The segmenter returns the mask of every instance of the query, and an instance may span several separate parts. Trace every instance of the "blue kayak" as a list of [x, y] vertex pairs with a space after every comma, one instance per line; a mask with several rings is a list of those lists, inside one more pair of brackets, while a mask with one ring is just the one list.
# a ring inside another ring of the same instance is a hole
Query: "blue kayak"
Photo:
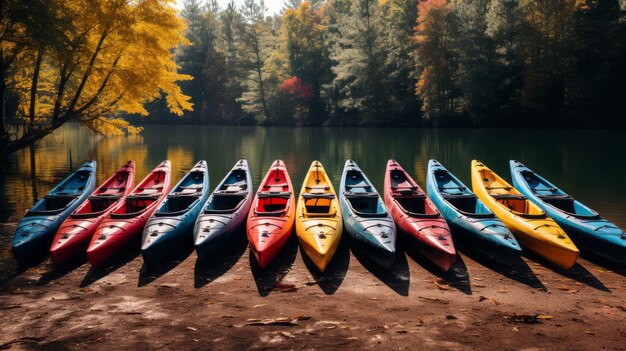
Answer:
[[251, 173], [246, 159], [240, 159], [214, 190], [196, 221], [193, 233], [196, 252], [200, 260], [210, 259], [224, 249], [224, 244], [228, 242], [234, 232], [242, 228], [246, 221], [254, 197], [252, 193], [253, 187]]
[[33, 206], [19, 223], [16, 229], [12, 244], [13, 253], [19, 262], [26, 262], [37, 258], [49, 250], [55, 234], [65, 219], [93, 192], [96, 182], [96, 161], [88, 161], [61, 182]]
[[396, 229], [394, 222], [380, 196], [370, 181], [353, 160], [347, 160], [344, 167], [340, 183], [339, 200], [346, 231], [354, 243], [354, 247], [378, 264], [386, 268], [391, 267], [395, 259]]
[[595, 211], [581, 203], [518, 161], [510, 160], [510, 168], [514, 187], [543, 210], [564, 229], [577, 246], [587, 250], [614, 262], [624, 265], [626, 261], [626, 233], [617, 226], [603, 218]]
[[457, 178], [436, 160], [430, 160], [428, 165], [427, 178], [427, 191], [428, 195], [452, 229], [454, 240], [464, 242], [466, 246], [470, 247], [502, 263], [513, 263], [518, 259], [522, 249], [510, 230], [499, 220], [491, 210], [484, 205], [478, 197]]
[[147, 222], [142, 235], [142, 246], [141, 250], [145, 263], [154, 264], [167, 257], [174, 247], [183, 242], [187, 236], [190, 240], [194, 223], [209, 195], [209, 175], [206, 161], [200, 161], [192, 168], [170, 192]]

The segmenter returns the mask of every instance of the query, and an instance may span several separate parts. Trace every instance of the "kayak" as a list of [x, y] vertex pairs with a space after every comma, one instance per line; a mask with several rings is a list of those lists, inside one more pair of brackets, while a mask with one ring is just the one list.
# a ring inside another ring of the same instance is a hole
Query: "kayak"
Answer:
[[346, 231], [352, 240], [355, 248], [360, 251], [376, 263], [385, 268], [390, 268], [395, 260], [396, 228], [394, 222], [380, 196], [370, 181], [353, 160], [347, 160], [344, 167], [340, 184], [340, 193], [339, 200]]
[[135, 169], [135, 165], [134, 161], [129, 161], [94, 191], [61, 225], [55, 236], [50, 249], [50, 254], [53, 261], [56, 265], [61, 265], [78, 256], [84, 254], [89, 244], [96, 229], [102, 221], [118, 203], [122, 201], [130, 192], [134, 185]]
[[129, 245], [139, 237], [148, 219], [155, 211], [165, 198], [164, 194], [169, 192], [171, 185], [171, 164], [167, 159], [160, 164], [143, 179], [131, 193], [113, 208], [109, 214], [101, 223], [96, 230], [86, 252], [88, 260], [95, 267], [100, 266], [109, 258]]
[[295, 198], [291, 181], [283, 161], [277, 159], [269, 169], [258, 190], [248, 215], [247, 228], [247, 234], [251, 249], [253, 254], [262, 268], [267, 266], [287, 242], [294, 228], [295, 210]]
[[253, 186], [251, 174], [248, 163], [245, 159], [240, 159], [215, 189], [204, 206], [195, 223], [193, 233], [195, 248], [199, 260], [205, 260], [215, 256], [221, 251], [235, 232], [241, 228], [246, 221], [248, 213], [252, 204], [253, 196], [252, 197]]
[[530, 201], [526, 197], [479, 161], [473, 159], [471, 169], [472, 187], [477, 196], [507, 225], [521, 245], [533, 251], [558, 267], [564, 269], [570, 269], [575, 265], [580, 252], [561, 227], [536, 205]]
[[448, 225], [437, 209], [419, 186], [401, 166], [394, 160], [388, 160], [384, 180], [384, 201], [400, 232], [406, 234], [407, 241], [411, 246], [415, 246], [420, 252], [437, 266], [441, 271], [446, 272], [451, 268], [456, 259], [456, 251]]
[[145, 262], [149, 264], [154, 264], [167, 257], [168, 253], [186, 238], [191, 239], [194, 224], [209, 195], [209, 175], [206, 161], [199, 161], [174, 187], [147, 222], [143, 231], [141, 252]]
[[502, 263], [511, 264], [518, 260], [522, 250], [518, 242], [510, 231], [481, 200], [456, 177], [436, 160], [430, 160], [428, 165], [427, 178], [427, 189], [429, 197], [441, 212], [442, 216], [447, 220], [453, 233], [455, 240], [463, 243], [468, 247], [480, 252]]
[[55, 234], [63, 222], [94, 190], [96, 179], [96, 160], [85, 163], [56, 186], [32, 207], [18, 224], [12, 242], [12, 250], [18, 262], [28, 262], [40, 257], [48, 251]]
[[617, 226], [603, 218], [595, 211], [575, 199], [554, 185], [519, 162], [511, 159], [510, 166], [514, 186], [529, 199], [542, 209], [564, 229], [577, 246], [582, 249], [587, 250], [614, 262], [624, 265], [626, 261], [626, 233]]
[[332, 184], [320, 161], [314, 161], [305, 177], [296, 209], [296, 217], [295, 221], [296, 231], [300, 244], [305, 252], [321, 273], [324, 271], [338, 248], [341, 238], [343, 227], [343, 223], [339, 204]]

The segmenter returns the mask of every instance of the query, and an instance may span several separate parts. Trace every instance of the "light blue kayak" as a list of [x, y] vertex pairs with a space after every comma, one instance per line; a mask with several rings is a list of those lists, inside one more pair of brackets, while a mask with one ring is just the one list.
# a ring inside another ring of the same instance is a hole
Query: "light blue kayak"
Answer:
[[498, 261], [505, 263], [512, 263], [519, 259], [522, 249], [510, 230], [499, 220], [491, 210], [484, 205], [478, 197], [455, 176], [436, 160], [430, 160], [428, 165], [427, 178], [427, 194], [450, 226], [455, 241], [461, 241], [466, 245]]
[[144, 260], [149, 264], [154, 264], [165, 258], [171, 253], [173, 248], [182, 243], [186, 237], [191, 240], [194, 223], [209, 195], [209, 175], [206, 161], [200, 161], [190, 170], [172, 190], [147, 222], [142, 235], [142, 246], [141, 250]]
[[380, 196], [370, 181], [353, 160], [347, 160], [344, 167], [339, 190], [339, 200], [346, 232], [353, 242], [356, 249], [363, 253], [376, 263], [386, 268], [391, 267], [395, 259], [396, 247], [396, 226]]
[[575, 199], [518, 161], [510, 160], [510, 167], [514, 187], [543, 210], [562, 227], [578, 247], [592, 252], [614, 262], [624, 265], [626, 264], [626, 233], [617, 226], [603, 218], [595, 211]]
[[49, 250], [55, 234], [65, 219], [93, 192], [96, 182], [96, 161], [88, 161], [61, 182], [33, 206], [19, 223], [16, 229], [12, 244], [13, 253], [19, 262], [26, 262], [36, 259]]

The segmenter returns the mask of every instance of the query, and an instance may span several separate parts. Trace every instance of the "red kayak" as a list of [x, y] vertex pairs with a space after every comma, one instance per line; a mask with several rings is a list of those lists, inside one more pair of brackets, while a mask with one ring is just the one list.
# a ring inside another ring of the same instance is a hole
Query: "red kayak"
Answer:
[[100, 266], [111, 256], [120, 251], [134, 241], [139, 239], [146, 222], [165, 198], [165, 194], [169, 193], [171, 186], [171, 164], [167, 159], [157, 166], [131, 193], [112, 209], [109, 215], [101, 223], [96, 230], [87, 251], [87, 257], [92, 266]]
[[124, 165], [118, 171], [95, 190], [61, 225], [54, 238], [50, 251], [51, 258], [55, 264], [61, 265], [85, 252], [91, 240], [94, 233], [99, 225], [115, 206], [119, 204], [130, 192], [134, 185], [135, 169], [135, 165], [134, 161], [129, 161]]
[[294, 228], [296, 203], [291, 181], [283, 161], [277, 159], [268, 171], [257, 192], [252, 206], [248, 215], [247, 226], [247, 233], [251, 249], [259, 264], [263, 268], [267, 266], [287, 242]]
[[409, 237], [409, 243], [416, 245], [419, 251], [423, 254], [445, 273], [450, 269], [456, 258], [456, 252], [449, 227], [439, 211], [413, 179], [409, 175], [395, 160], [388, 160], [384, 181], [384, 200], [396, 224]]

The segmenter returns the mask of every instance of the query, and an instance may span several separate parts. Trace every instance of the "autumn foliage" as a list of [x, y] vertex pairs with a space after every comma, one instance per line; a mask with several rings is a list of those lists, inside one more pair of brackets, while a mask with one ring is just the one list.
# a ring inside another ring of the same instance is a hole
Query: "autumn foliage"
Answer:
[[302, 80], [298, 77], [294, 76], [286, 80], [280, 85], [279, 90], [281, 93], [290, 96], [303, 102], [307, 102], [311, 100], [314, 96], [314, 94], [310, 87], [302, 82]]

